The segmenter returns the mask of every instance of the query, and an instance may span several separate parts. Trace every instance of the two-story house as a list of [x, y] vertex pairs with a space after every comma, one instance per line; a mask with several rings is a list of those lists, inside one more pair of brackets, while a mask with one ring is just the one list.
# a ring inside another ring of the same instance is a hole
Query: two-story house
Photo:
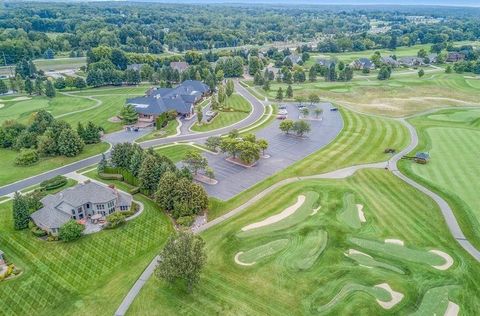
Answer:
[[132, 197], [125, 193], [120, 192], [113, 187], [108, 187], [91, 181], [87, 181], [53, 195], [48, 195], [41, 200], [43, 207], [31, 215], [32, 219], [38, 227], [52, 234], [58, 234], [60, 227], [70, 220], [78, 220], [87, 219], [96, 214], [103, 216], [111, 214], [117, 211], [125, 211], [130, 208], [132, 201]]

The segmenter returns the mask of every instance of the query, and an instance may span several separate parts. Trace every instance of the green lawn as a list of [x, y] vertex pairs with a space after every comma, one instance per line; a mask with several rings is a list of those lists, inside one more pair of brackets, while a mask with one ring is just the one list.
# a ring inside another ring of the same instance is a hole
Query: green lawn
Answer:
[[[449, 286], [443, 297], [458, 304], [462, 314], [473, 315], [480, 309], [480, 300], [477, 295], [478, 281], [474, 276], [480, 272], [479, 264], [461, 249], [448, 231], [439, 209], [432, 200], [384, 170], [368, 170], [359, 172], [346, 180], [316, 180], [302, 181], [282, 187], [260, 201], [241, 214], [202, 233], [207, 245], [207, 265], [198, 286], [191, 295], [178, 286], [169, 286], [155, 278], [150, 279], [129, 310], [129, 315], [215, 315], [305, 315], [323, 313], [334, 315], [365, 315], [396, 314], [407, 315], [418, 310], [421, 304], [437, 304], [436, 298], [426, 294], [433, 288]], [[323, 206], [316, 214], [304, 216], [302, 221], [290, 221], [289, 217], [277, 223], [275, 229], [261, 229], [257, 234], [245, 235], [241, 228], [281, 212], [296, 201], [298, 195], [315, 192], [317, 199], [309, 207]], [[343, 196], [353, 194], [356, 203], [363, 203], [367, 221], [358, 229], [350, 228], [336, 218], [346, 202]], [[373, 286], [387, 282], [392, 289], [405, 295], [401, 302], [388, 311], [381, 308], [376, 299], [387, 300], [391, 298], [389, 292]], [[444, 260], [429, 252], [432, 248], [447, 252], [456, 262], [448, 270], [440, 271], [431, 266]], [[370, 255], [375, 260], [358, 262], [344, 255], [351, 248]], [[405, 249], [382, 242], [389, 237], [405, 241]], [[438, 314], [444, 315], [446, 304], [437, 307]], [[242, 263], [252, 264], [247, 266], [235, 263], [235, 257]], [[368, 240], [370, 244], [357, 241]], [[326, 238], [326, 247], [321, 249]], [[305, 265], [304, 258], [310, 259]], [[423, 311], [430, 310], [422, 306]], [[390, 246], [391, 252], [385, 251]]]
[[209, 214], [210, 220], [219, 216], [239, 205], [243, 204], [260, 191], [283, 179], [292, 177], [322, 173], [357, 164], [384, 161], [388, 160], [390, 156], [383, 153], [384, 149], [389, 147], [399, 149], [404, 148], [409, 142], [408, 132], [402, 124], [392, 119], [360, 114], [342, 108], [341, 111], [344, 122], [344, 126], [342, 130], [332, 143], [302, 160], [297, 162], [278, 173], [227, 201], [222, 201], [211, 199]]
[[427, 165], [420, 165], [407, 161], [401, 161], [400, 166], [402, 171], [430, 187], [449, 201], [456, 214], [465, 233], [476, 245], [480, 247], [480, 194], [480, 181], [478, 176], [480, 172], [480, 162], [477, 149], [480, 144], [480, 110], [445, 110], [428, 115], [414, 118], [409, 121], [419, 130], [420, 144], [412, 154], [418, 151], [428, 151], [432, 157]]
[[[333, 102], [350, 107], [361, 112], [391, 116], [403, 116], [424, 111], [429, 109], [450, 106], [457, 106], [480, 105], [480, 80], [472, 77], [467, 74], [448, 74], [434, 69], [423, 77], [419, 78], [416, 72], [411, 74], [401, 75], [395, 70], [390, 80], [380, 81], [374, 76], [369, 77], [355, 76], [352, 82], [325, 82], [322, 78], [315, 82], [296, 83], [292, 85], [294, 96], [302, 96], [307, 97], [313, 93], [318, 95], [323, 100]], [[267, 95], [271, 100], [275, 99], [277, 91], [281, 86], [284, 92], [288, 85], [273, 82], [270, 91], [266, 94], [261, 87], [256, 87], [257, 91]]]
[[173, 161], [175, 163], [181, 161], [184, 157], [187, 152], [192, 150], [194, 151], [201, 152], [201, 150], [195, 147], [185, 144], [179, 144], [177, 145], [158, 147], [154, 150], [158, 153], [167, 157]]
[[155, 130], [148, 134], [137, 139], [136, 142], [141, 142], [154, 139], [167, 137], [168, 136], [175, 135], [177, 132], [177, 128], [179, 125], [177, 120], [170, 120], [165, 127], [159, 130]]
[[201, 125], [197, 123], [194, 124], [191, 129], [198, 132], [204, 132], [213, 130], [221, 128], [232, 125], [238, 122], [247, 117], [252, 109], [250, 103], [245, 99], [241, 96], [237, 94], [234, 94], [227, 98], [225, 110], [219, 111], [217, 116], [209, 123], [205, 123]]
[[98, 143], [100, 144], [86, 145], [81, 154], [75, 157], [66, 157], [62, 156], [41, 158], [39, 162], [30, 166], [17, 166], [14, 162], [18, 152], [10, 149], [0, 149], [0, 186], [4, 185], [26, 178], [75, 162], [106, 151], [109, 147], [109, 143]]
[[0, 228], [2, 232], [0, 236], [0, 247], [17, 266], [25, 271], [19, 278], [2, 283], [0, 287], [0, 310], [7, 315], [23, 314], [50, 315], [112, 315], [118, 307], [123, 298], [150, 260], [156, 255], [172, 229], [169, 220], [152, 202], [145, 198], [137, 195], [137, 199], [145, 204], [144, 213], [134, 220], [115, 230], [109, 230], [83, 237], [79, 240], [71, 243], [55, 242], [47, 242], [37, 239], [28, 231], [14, 231], [11, 214], [11, 202], [0, 204]]

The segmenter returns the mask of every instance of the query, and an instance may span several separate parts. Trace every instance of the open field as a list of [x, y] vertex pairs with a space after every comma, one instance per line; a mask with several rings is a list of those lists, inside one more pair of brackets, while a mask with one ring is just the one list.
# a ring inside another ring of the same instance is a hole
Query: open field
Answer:
[[2, 282], [0, 289], [0, 309], [7, 314], [27, 314], [50, 315], [54, 314], [71, 315], [112, 315], [129, 289], [144, 267], [155, 255], [171, 231], [171, 226], [165, 215], [150, 201], [143, 197], [137, 195], [137, 199], [145, 204], [144, 213], [134, 220], [115, 230], [109, 230], [83, 237], [79, 240], [71, 243], [55, 242], [47, 242], [37, 239], [28, 231], [14, 231], [11, 216], [11, 202], [0, 204], [0, 225], [2, 232], [0, 239], [0, 246], [8, 255], [25, 272], [19, 277], [7, 282]]
[[[413, 74], [400, 75], [393, 72], [391, 80], [380, 81], [375, 78], [363, 78], [357, 75], [352, 82], [326, 82], [321, 79], [316, 82], [307, 82], [300, 84], [292, 84], [294, 95], [307, 97], [312, 93], [319, 95], [321, 99], [341, 104], [366, 113], [379, 114], [391, 116], [403, 116], [424, 111], [429, 109], [450, 106], [461, 106], [480, 105], [480, 80], [461, 74], [446, 74], [441, 71], [433, 73], [427, 73], [423, 78], [419, 78], [415, 71]], [[287, 89], [287, 84], [271, 83], [271, 89], [268, 93], [268, 98], [275, 99], [278, 88]], [[261, 87], [257, 87], [256, 90], [265, 94]]]
[[431, 188], [445, 198], [454, 210], [465, 234], [476, 246], [480, 247], [480, 194], [480, 182], [478, 176], [480, 172], [480, 162], [478, 158], [478, 148], [480, 144], [480, 108], [470, 110], [443, 110], [435, 113], [413, 118], [409, 121], [418, 129], [420, 140], [419, 145], [412, 154], [418, 151], [426, 151], [430, 152], [431, 160], [425, 165], [420, 165], [407, 161], [402, 161], [399, 166], [405, 173]]
[[[130, 308], [129, 315], [158, 315], [190, 314], [201, 315], [224, 314], [248, 314], [289, 315], [326, 313], [335, 314], [377, 315], [386, 313], [399, 314], [410, 314], [422, 308], [422, 312], [434, 309], [440, 315], [446, 311], [445, 298], [460, 305], [460, 312], [469, 315], [480, 309], [480, 301], [476, 294], [478, 283], [472, 276], [480, 272], [478, 264], [459, 247], [448, 231], [439, 210], [433, 201], [384, 170], [364, 170], [345, 180], [312, 180], [299, 182], [282, 187], [230, 220], [201, 233], [207, 244], [208, 262], [199, 285], [191, 295], [178, 286], [169, 286], [155, 278], [150, 279]], [[302, 206], [310, 209], [310, 215], [300, 209], [296, 211], [304, 220], [292, 222], [288, 217], [272, 225], [284, 224], [276, 229], [261, 226], [254, 235], [244, 235], [244, 227], [276, 215], [295, 203], [300, 195], [308, 196]], [[354, 201], [363, 204], [367, 220], [359, 229], [350, 228], [337, 218], [345, 203], [344, 195], [348, 193], [355, 197]], [[431, 265], [443, 263], [443, 258], [428, 251], [437, 249], [449, 254], [455, 263], [445, 271], [440, 271]], [[344, 254], [353, 248], [373, 258], [370, 262], [357, 262]], [[430, 295], [426, 295], [430, 289], [449, 286], [448, 291], [444, 291], [441, 305]], [[404, 241], [405, 246], [384, 242], [388, 237]], [[311, 258], [308, 265], [297, 265], [307, 256]], [[311, 211], [318, 206], [322, 207], [315, 213]], [[326, 246], [322, 249], [325, 238]]]
[[237, 94], [233, 94], [228, 98], [227, 98], [225, 106], [228, 109], [224, 111], [219, 111], [216, 117], [209, 123], [198, 125], [198, 123], [194, 124], [191, 129], [198, 132], [204, 132], [213, 130], [229, 126], [238, 122], [247, 117], [249, 113], [252, 109], [250, 103], [241, 96]]
[[408, 132], [402, 124], [392, 119], [363, 115], [341, 108], [344, 125], [343, 129], [333, 142], [321, 150], [290, 166], [281, 172], [252, 187], [235, 197], [225, 202], [211, 199], [209, 214], [209, 220], [217, 217], [239, 205], [244, 203], [255, 194], [283, 179], [292, 177], [322, 173], [358, 164], [385, 161], [391, 157], [382, 151], [386, 148], [393, 148], [400, 149], [406, 146], [409, 140]]
[[176, 163], [182, 160], [187, 152], [192, 150], [200, 152], [203, 151], [195, 147], [185, 144], [179, 144], [177, 145], [158, 147], [154, 150], [158, 153], [167, 157], [173, 161], [175, 163]]
[[36, 164], [29, 166], [17, 166], [14, 162], [18, 152], [10, 149], [0, 149], [0, 186], [4, 185], [26, 178], [75, 162], [104, 152], [109, 148], [109, 144], [103, 142], [98, 144], [86, 145], [82, 153], [75, 157], [66, 157], [62, 156], [41, 158]]

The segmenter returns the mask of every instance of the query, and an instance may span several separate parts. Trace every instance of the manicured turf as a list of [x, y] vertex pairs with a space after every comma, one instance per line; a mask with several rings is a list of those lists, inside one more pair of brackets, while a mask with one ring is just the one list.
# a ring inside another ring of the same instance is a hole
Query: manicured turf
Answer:
[[344, 207], [337, 215], [338, 220], [352, 228], [356, 229], [360, 228], [362, 223], [360, 221], [358, 211], [355, 202], [355, 196], [352, 194], [346, 194], [344, 197], [344, 204], [343, 202]]
[[256, 247], [248, 250], [237, 257], [243, 263], [251, 264], [256, 263], [266, 257], [273, 255], [286, 248], [289, 242], [289, 239], [278, 239]]
[[213, 130], [232, 125], [238, 122], [247, 117], [249, 113], [252, 109], [250, 103], [245, 99], [241, 96], [237, 94], [234, 94], [227, 98], [226, 105], [226, 110], [222, 111], [218, 111], [217, 115], [211, 122], [200, 125], [197, 123], [194, 124], [191, 129], [198, 132], [204, 132]]
[[25, 272], [19, 277], [0, 285], [0, 310], [7, 315], [112, 315], [125, 295], [148, 262], [156, 255], [172, 229], [169, 220], [152, 202], [138, 195], [137, 199], [145, 204], [144, 213], [134, 220], [114, 230], [109, 230], [83, 237], [79, 240], [71, 243], [55, 242], [47, 242], [33, 237], [29, 230], [14, 232], [11, 214], [11, 202], [0, 204], [0, 248]]
[[364, 253], [358, 252], [353, 252], [355, 253], [350, 253], [346, 255], [360, 265], [373, 268], [383, 268], [387, 270], [390, 270], [397, 273], [404, 274], [404, 272], [400, 269], [390, 264], [385, 263], [377, 260], [370, 256]]
[[136, 139], [136, 142], [140, 142], [159, 138], [163, 138], [169, 136], [174, 135], [177, 133], [178, 121], [176, 120], [170, 120], [165, 127], [159, 130], [155, 130], [148, 134], [138, 139]]
[[436, 315], [446, 315], [445, 312], [447, 308], [449, 299], [449, 294], [457, 288], [453, 286], [445, 286], [443, 287], [439, 287], [433, 288], [427, 291], [424, 296], [418, 309], [415, 313], [411, 314], [411, 316]]
[[399, 150], [407, 145], [409, 138], [408, 132], [402, 124], [392, 119], [364, 115], [341, 109], [344, 125], [343, 129], [333, 142], [324, 148], [288, 167], [284, 170], [238, 195], [228, 201], [224, 202], [212, 199], [209, 211], [209, 219], [217, 217], [239, 205], [243, 204], [252, 196], [275, 183], [283, 179], [292, 177], [322, 173], [358, 164], [382, 161], [388, 160], [391, 156], [383, 152], [385, 148], [395, 148]]
[[[409, 314], [416, 311], [426, 292], [431, 288], [461, 284], [457, 292], [449, 293], [449, 299], [459, 304], [461, 313], [469, 316], [479, 310], [478, 281], [474, 276], [480, 272], [479, 264], [461, 249], [449, 233], [439, 210], [432, 200], [383, 169], [357, 172], [353, 177], [343, 180], [315, 180], [303, 181], [280, 188], [251, 207], [243, 213], [202, 233], [207, 245], [207, 264], [198, 287], [189, 295], [183, 287], [168, 285], [154, 278], [149, 280], [129, 310], [129, 315], [176, 315], [180, 314], [211, 315], [215, 314], [244, 315], [295, 315], [318, 314], [318, 310], [333, 300], [345, 286], [353, 286], [353, 291], [342, 299], [338, 299], [327, 311], [333, 315], [350, 315]], [[444, 251], [452, 256], [457, 264], [445, 271], [435, 270], [429, 265], [414, 263], [389, 253], [370, 253], [374, 259], [409, 272], [402, 274], [379, 267], [369, 268], [358, 264], [343, 254], [348, 250], [358, 246], [348, 241], [350, 237], [360, 238], [382, 242], [387, 238], [403, 239], [409, 248], [424, 252], [432, 248]], [[317, 213], [294, 226], [262, 235], [243, 238], [236, 237], [243, 227], [279, 213], [298, 196], [311, 191], [317, 192], [322, 207]], [[320, 230], [328, 232], [328, 241], [326, 247], [310, 268], [305, 270], [292, 269], [286, 262], [292, 259], [291, 252], [300, 244], [295, 241], [306, 240], [310, 234]], [[369, 220], [357, 231], [337, 222], [335, 214], [343, 207], [343, 198], [346, 193], [353, 193], [369, 211]], [[243, 266], [235, 263], [234, 259], [236, 254], [280, 239], [290, 239], [290, 244], [286, 249], [265, 258], [251, 266]], [[392, 289], [405, 295], [400, 303], [387, 312], [376, 302], [377, 298], [388, 302], [390, 295], [385, 291], [373, 287], [379, 283], [388, 283]]]
[[34, 60], [34, 64], [35, 64], [37, 68], [45, 71], [54, 70], [75, 69], [86, 65], [86, 57], [76, 57], [74, 58], [66, 58], [44, 59], [40, 59]]
[[201, 152], [201, 150], [195, 147], [185, 144], [178, 144], [180, 145], [175, 145], [169, 146], [159, 147], [155, 149], [156, 152], [167, 157], [173, 161], [175, 163], [180, 161], [184, 158], [186, 153], [191, 150]]
[[[367, 77], [355, 76], [352, 82], [326, 82], [321, 79], [315, 82], [309, 82], [292, 84], [294, 95], [307, 97], [312, 93], [319, 95], [322, 100], [338, 103], [366, 113], [379, 114], [390, 116], [403, 116], [424, 111], [429, 109], [450, 106], [480, 105], [480, 80], [461, 74], [445, 74], [442, 70], [430, 69], [423, 78], [419, 78], [416, 72], [400, 75], [399, 71], [394, 71], [390, 80], [382, 81], [377, 80], [375, 76]], [[279, 84], [275, 82], [271, 84], [271, 88], [267, 95], [271, 100], [275, 99], [278, 88], [287, 89], [287, 84]], [[256, 87], [257, 91], [262, 92], [261, 87]]]
[[13, 150], [0, 148], [0, 186], [39, 174], [53, 169], [58, 168], [77, 161], [105, 152], [109, 147], [109, 143], [98, 143], [100, 144], [86, 145], [81, 154], [75, 157], [66, 157], [62, 156], [41, 158], [36, 164], [29, 166], [19, 166], [15, 165], [15, 159], [19, 152]]
[[479, 109], [474, 110], [453, 110], [443, 111], [432, 114], [411, 119], [411, 123], [419, 130], [420, 144], [412, 154], [418, 151], [429, 151], [431, 158], [427, 165], [419, 165], [406, 160], [400, 163], [401, 170], [425, 184], [447, 199], [461, 225], [463, 231], [476, 245], [480, 246], [480, 196], [480, 181], [478, 176], [480, 172], [480, 162], [477, 149], [480, 145]]

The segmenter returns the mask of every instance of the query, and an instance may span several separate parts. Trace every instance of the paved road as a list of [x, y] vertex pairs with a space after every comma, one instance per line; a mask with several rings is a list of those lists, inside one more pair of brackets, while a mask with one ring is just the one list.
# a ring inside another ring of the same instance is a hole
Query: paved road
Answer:
[[[259, 101], [235, 80], [235, 88], [237, 92], [249, 101], [254, 108], [247, 118], [230, 126], [204, 133], [200, 133], [174, 136], [143, 142], [139, 144], [145, 148], [167, 144], [175, 142], [182, 142], [193, 141], [212, 136], [224, 134], [234, 129], [242, 129], [254, 123], [262, 117], [265, 108], [263, 103]], [[11, 194], [15, 192], [34, 185], [58, 175], [63, 175], [83, 168], [99, 162], [102, 155], [96, 155], [80, 161], [25, 179], [0, 187], [0, 196]], [[143, 135], [141, 132], [132, 132], [120, 131], [105, 136], [105, 140], [112, 143], [131, 141]]]

